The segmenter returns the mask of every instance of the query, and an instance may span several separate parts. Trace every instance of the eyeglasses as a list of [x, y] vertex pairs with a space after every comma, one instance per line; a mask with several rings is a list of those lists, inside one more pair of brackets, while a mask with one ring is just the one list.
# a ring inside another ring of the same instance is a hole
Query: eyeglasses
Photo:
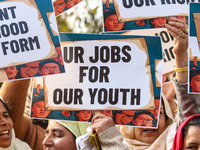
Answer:
[[48, 66], [44, 66], [43, 68], [45, 71], [49, 71], [51, 68], [53, 71], [57, 71], [59, 68], [59, 66], [51, 66], [53, 67]]
[[151, 124], [153, 120], [154, 119], [145, 118], [141, 117], [137, 117], [138, 122], [141, 122], [146, 121], [147, 124]]

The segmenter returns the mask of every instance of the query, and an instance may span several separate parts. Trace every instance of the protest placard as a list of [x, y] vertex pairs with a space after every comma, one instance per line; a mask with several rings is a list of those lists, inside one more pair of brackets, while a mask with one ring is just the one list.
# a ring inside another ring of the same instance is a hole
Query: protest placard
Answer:
[[[90, 122], [93, 116], [97, 113], [101, 113], [107, 116], [112, 117], [115, 124], [121, 125], [125, 125], [143, 127], [150, 127], [152, 128], [157, 127], [158, 119], [159, 119], [160, 99], [155, 99], [155, 109], [151, 110], [80, 110], [76, 111], [62, 110], [45, 110], [45, 105], [47, 105], [47, 101], [45, 101], [44, 90], [44, 81], [42, 77], [39, 77], [34, 79], [33, 91], [32, 96], [31, 110], [30, 117], [36, 119], [46, 119], [61, 120], [65, 120], [83, 122]], [[142, 116], [146, 118], [147, 120], [146, 122], [136, 121]]]
[[62, 33], [60, 35], [66, 72], [66, 74], [58, 75], [45, 78], [45, 83], [44, 87], [47, 103], [46, 108], [50, 110], [59, 110], [98, 109], [153, 109], [155, 97], [159, 97], [160, 93], [160, 85], [162, 78], [162, 51], [159, 37], [130, 36], [110, 35], [72, 34]]
[[[58, 35], [57, 22], [56, 24], [55, 14], [53, 10], [52, 0], [27, 0], [29, 1], [21, 0], [18, 1], [10, 0], [8, 1], [0, 1], [0, 19], [2, 23], [0, 27], [0, 37], [1, 35], [0, 44], [1, 49], [0, 56], [1, 62], [0, 66], [1, 70], [0, 78], [0, 82], [8, 80], [13, 80], [33, 77], [46, 75], [64, 72], [63, 68], [63, 62], [61, 53], [60, 48], [60, 43]], [[46, 60], [46, 62], [51, 59], [54, 59], [54, 62], [59, 65], [61, 69], [57, 72], [53, 71], [49, 71], [49, 73], [40, 73], [42, 65], [42, 61]]]
[[[178, 0], [138, 0], [113, 0], [116, 11], [116, 13], [120, 22], [124, 22], [137, 20], [141, 20], [159, 17], [170, 16], [184, 16], [188, 15], [188, 5], [189, 1], [183, 0], [182, 1]], [[197, 0], [192, 0], [192, 2], [200, 2]], [[165, 12], [162, 10], [166, 10]], [[166, 11], [168, 10], [170, 10], [170, 11]]]
[[190, 83], [188, 86], [188, 92], [191, 93], [199, 94], [200, 93], [200, 89], [198, 88], [200, 72], [200, 49], [199, 45], [200, 37], [200, 29], [199, 31], [200, 23], [200, 4], [198, 3], [190, 3], [190, 7], [189, 20], [190, 20], [189, 25], [189, 62], [189, 79]]
[[[0, 59], [1, 61], [0, 68], [3, 68], [16, 65], [23, 64], [30, 62], [56, 57], [59, 56], [55, 48], [55, 44], [53, 41], [53, 36], [52, 31], [53, 29], [49, 23], [50, 19], [46, 17], [48, 17], [47, 12], [53, 14], [55, 19], [55, 14], [54, 14], [51, 0], [44, 0], [40, 1], [36, 0], [18, 0], [20, 1], [12, 0], [7, 1], [0, 1], [0, 22], [1, 20], [0, 33], [1, 36], [0, 41], [0, 45], [1, 49], [0, 54]], [[56, 41], [59, 41], [58, 36]]]
[[[138, 8], [138, 12], [134, 9], [132, 9], [124, 10], [124, 13], [130, 17], [134, 15], [135, 15], [135, 19], [135, 20], [130, 19], [125, 22], [121, 22], [119, 19], [119, 15], [117, 13], [119, 10], [115, 7], [114, 2], [113, 0], [103, 0], [102, 3], [103, 12], [104, 32], [120, 31], [125, 30], [135, 30], [144, 29], [161, 28], [165, 28], [165, 24], [168, 22], [168, 18], [169, 16], [173, 16], [185, 22], [187, 22], [188, 11], [186, 14], [179, 14], [175, 13], [179, 8], [175, 6], [180, 5], [180, 4], [173, 2], [168, 1], [164, 2], [165, 1], [161, 2], [164, 3], [166, 8], [166, 10], [171, 10], [173, 11], [164, 11], [163, 12], [164, 8], [158, 13], [157, 13], [160, 8], [158, 9], [153, 8], [158, 6], [150, 6], [148, 7], [146, 6]], [[184, 7], [188, 10], [188, 5], [183, 4]], [[149, 8], [154, 9], [150, 11], [149, 12]], [[165, 13], [165, 16], [160, 14]], [[140, 16], [142, 15], [143, 13], [145, 17]], [[151, 14], [153, 16], [149, 17], [151, 16], [147, 16]], [[156, 1], [157, 4], [160, 1]], [[181, 9], [179, 10], [183, 11], [185, 10]], [[128, 13], [131, 11], [131, 14]], [[123, 1], [119, 2], [122, 3], [122, 2]], [[182, 2], [185, 3], [185, 2], [186, 1]], [[169, 5], [172, 4], [174, 5]]]

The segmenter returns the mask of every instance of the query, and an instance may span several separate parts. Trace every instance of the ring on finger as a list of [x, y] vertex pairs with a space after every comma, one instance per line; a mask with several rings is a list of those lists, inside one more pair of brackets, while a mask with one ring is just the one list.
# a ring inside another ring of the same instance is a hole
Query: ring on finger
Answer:
[[183, 33], [179, 34], [180, 37], [183, 38], [184, 34], [185, 33]]
[[184, 32], [186, 34], [188, 34], [188, 28], [186, 28]]

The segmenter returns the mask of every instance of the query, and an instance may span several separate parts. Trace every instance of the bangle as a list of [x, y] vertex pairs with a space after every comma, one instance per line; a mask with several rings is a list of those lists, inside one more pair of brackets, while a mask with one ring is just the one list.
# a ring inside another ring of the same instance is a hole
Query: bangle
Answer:
[[177, 113], [178, 111], [178, 109], [175, 109], [172, 113], [173, 115]]
[[174, 66], [174, 71], [177, 72], [184, 72], [188, 71], [188, 66], [182, 68], [178, 68]]

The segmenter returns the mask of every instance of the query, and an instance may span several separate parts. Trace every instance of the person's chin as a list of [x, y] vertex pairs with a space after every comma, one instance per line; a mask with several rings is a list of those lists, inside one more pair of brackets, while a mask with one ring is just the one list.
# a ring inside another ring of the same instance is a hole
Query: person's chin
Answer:
[[143, 129], [142, 133], [143, 137], [146, 137], [144, 138], [147, 143], [153, 143], [158, 136], [158, 134], [157, 129]]

